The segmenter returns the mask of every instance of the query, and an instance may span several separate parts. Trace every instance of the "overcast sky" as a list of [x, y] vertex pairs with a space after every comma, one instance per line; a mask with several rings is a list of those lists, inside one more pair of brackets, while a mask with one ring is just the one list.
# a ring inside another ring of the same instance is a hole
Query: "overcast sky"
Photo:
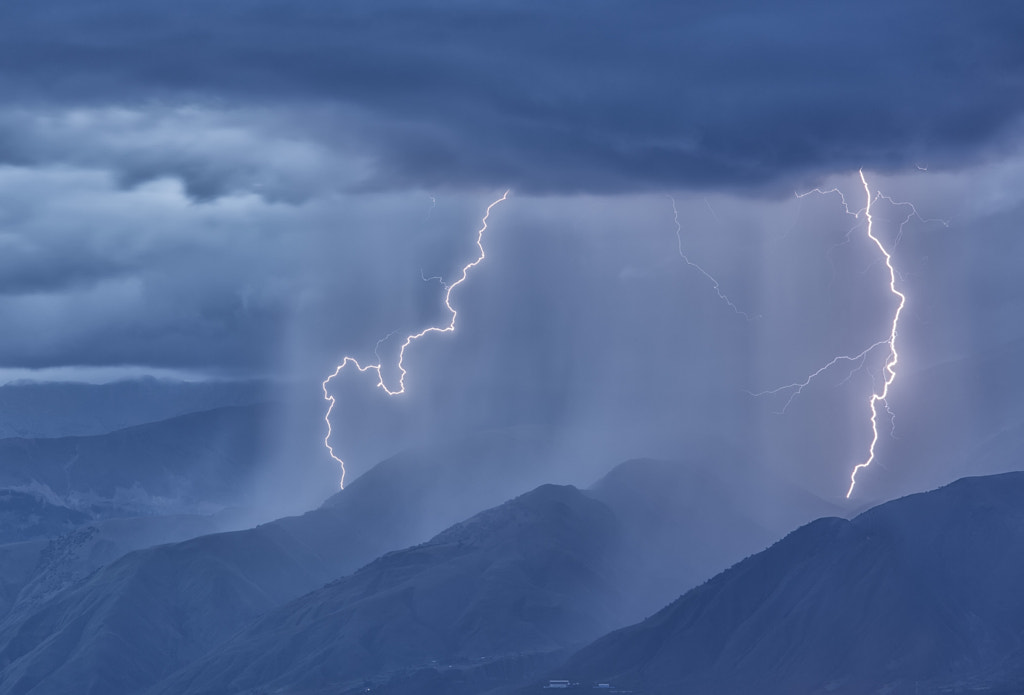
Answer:
[[[1017, 1], [804, 2], [418, 2], [56, 0], [7, 4], [0, 12], [0, 358], [3, 375], [136, 375], [289, 378], [314, 389], [346, 353], [372, 360], [377, 339], [445, 321], [437, 275], [451, 281], [476, 251], [473, 242], [485, 207], [509, 188], [512, 196], [494, 210], [485, 241], [488, 257], [452, 295], [460, 311], [457, 335], [429, 337], [409, 350], [406, 399], [382, 404], [370, 381], [339, 379], [338, 429], [352, 432], [356, 470], [429, 433], [538, 422], [567, 434], [566, 455], [612, 463], [620, 455], [683, 455], [699, 438], [716, 437], [828, 495], [845, 493], [848, 469], [866, 453], [866, 401], [882, 376], [883, 352], [871, 352], [860, 372], [830, 371], [785, 409], [788, 394], [748, 395], [803, 380], [838, 354], [854, 355], [887, 336], [895, 305], [881, 257], [865, 236], [865, 217], [846, 215], [839, 194], [794, 194], [839, 186], [852, 213], [868, 202], [856, 171], [863, 168], [872, 194], [878, 234], [891, 249], [907, 303], [899, 336], [901, 374], [893, 389], [894, 440], [886, 417], [879, 467], [865, 478], [865, 496], [887, 496], [995, 463], [990, 447], [1013, 447], [1024, 413], [1013, 397], [1023, 371], [1009, 355], [1024, 343], [1021, 221], [1024, 210], [1024, 10]], [[956, 445], [926, 443], [954, 429]], [[381, 357], [394, 359], [394, 340], [381, 344]]]

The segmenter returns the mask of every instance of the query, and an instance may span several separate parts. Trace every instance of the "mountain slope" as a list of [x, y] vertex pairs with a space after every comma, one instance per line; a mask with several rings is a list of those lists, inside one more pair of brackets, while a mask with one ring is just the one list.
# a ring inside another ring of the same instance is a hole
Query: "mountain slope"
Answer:
[[611, 633], [575, 655], [558, 673], [582, 681], [606, 681], [648, 694], [690, 692], [792, 694], [834, 693], [843, 694], [941, 692], [969, 689], [973, 692], [1019, 692], [1024, 689], [1024, 538], [1024, 472], [962, 480], [944, 488], [881, 505], [849, 521], [829, 517], [807, 524], [767, 550], [744, 561], [691, 592], [642, 623]]
[[534, 445], [519, 433], [495, 432], [420, 453], [411, 452], [383, 462], [309, 514], [273, 521], [249, 530], [212, 535], [131, 553], [75, 584], [53, 593], [34, 593], [17, 602], [0, 624], [0, 693], [100, 693], [107, 695], [136, 692], [203, 654], [254, 617], [361, 566], [386, 551], [422, 541], [459, 519], [501, 501], [508, 490], [525, 487], [535, 474], [527, 457], [510, 466], [508, 457], [523, 455]]
[[[163, 684], [163, 692], [252, 692], [258, 685], [314, 693], [326, 688], [361, 688], [365, 680], [381, 692], [478, 692], [481, 688], [523, 679], [531, 671], [556, 658], [556, 651], [596, 633], [599, 625], [610, 626], [636, 615], [640, 607], [661, 605], [716, 570], [767, 544], [770, 530], [762, 523], [742, 514], [745, 506], [733, 487], [705, 465], [636, 460], [619, 465], [584, 494], [614, 515], [614, 534], [601, 534], [601, 543], [585, 542], [589, 535], [580, 532], [556, 552], [550, 550], [563, 520], [544, 519], [552, 528], [543, 530], [538, 522], [527, 529], [508, 517], [509, 504], [454, 527], [425, 545], [391, 554], [352, 576], [279, 609], [205, 660], [187, 667]], [[517, 602], [544, 605], [551, 591], [577, 596], [586, 628], [546, 642], [539, 634], [524, 635], [519, 613], [506, 609]], [[534, 552], [510, 551], [506, 541], [513, 536], [521, 545], [536, 525], [535, 554], [554, 553], [545, 562], [568, 569], [519, 586], [514, 580], [530, 565]], [[600, 598], [592, 592], [591, 576], [568, 568], [600, 567]], [[456, 533], [466, 535], [468, 527], [479, 530], [452, 546]], [[500, 592], [489, 592], [486, 582], [494, 581]], [[481, 519], [503, 519], [504, 525]]]
[[273, 418], [273, 408], [265, 405], [247, 405], [187, 414], [159, 422], [140, 425], [105, 434], [47, 439], [0, 438], [0, 487], [39, 490], [63, 504], [99, 514], [120, 515], [214, 511], [226, 505], [239, 504], [238, 490], [252, 476], [264, 443], [260, 436]]
[[57, 536], [89, 521], [91, 517], [83, 512], [49, 502], [42, 496], [16, 490], [0, 489], [0, 544], [5, 544]]
[[249, 405], [279, 398], [279, 390], [269, 383], [258, 381], [175, 381], [144, 377], [100, 384], [22, 381], [0, 385], [0, 437], [43, 438], [98, 435], [143, 424], [165, 420], [192, 412], [208, 411], [228, 406]]
[[[616, 523], [609, 509], [572, 488], [546, 485], [447, 530], [421, 545], [386, 555], [353, 574], [273, 611], [208, 657], [163, 682], [160, 693], [224, 693], [276, 691], [322, 693], [361, 689], [365, 678], [383, 682], [400, 671], [420, 668], [429, 672], [438, 665], [488, 662], [563, 649], [601, 632], [614, 622], [614, 605], [620, 600], [608, 578], [607, 555], [616, 538]], [[438, 692], [457, 692], [460, 686], [450, 678]]]
[[[698, 462], [678, 462], [638, 459], [620, 464], [590, 488], [587, 492], [610, 507], [622, 522], [625, 539], [623, 556], [618, 561], [622, 569], [621, 585], [627, 590], [629, 618], [636, 621], [653, 613], [685, 591], [710, 578], [750, 554], [761, 550], [794, 526], [832, 511], [826, 504], [778, 480], [768, 481], [748, 475], [736, 475], [732, 461], [711, 459]], [[770, 514], [752, 500], [758, 495], [770, 494], [776, 502]]]
[[0, 563], [7, 578], [6, 592], [0, 590], [0, 619], [16, 604], [37, 604], [45, 598], [79, 582], [98, 569], [113, 562], [129, 552], [163, 544], [180, 542], [200, 536], [243, 527], [231, 513], [212, 515], [127, 517], [96, 520], [50, 539], [0, 545]]

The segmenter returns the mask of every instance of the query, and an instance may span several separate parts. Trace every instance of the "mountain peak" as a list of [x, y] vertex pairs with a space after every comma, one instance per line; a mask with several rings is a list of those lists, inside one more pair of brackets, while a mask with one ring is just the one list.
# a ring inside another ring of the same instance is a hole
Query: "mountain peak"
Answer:
[[800, 528], [766, 550], [747, 559], [690, 592], [647, 620], [604, 637], [572, 658], [563, 672], [582, 680], [608, 680], [652, 694], [708, 690], [723, 694], [757, 692], [765, 694], [824, 693], [850, 694], [936, 692], [965, 687], [1005, 687], [997, 692], [1020, 692], [1024, 687], [1024, 602], [1024, 557], [1017, 551], [1024, 546], [1024, 472], [961, 480], [935, 491], [912, 495], [865, 512], [851, 521], [825, 517]]

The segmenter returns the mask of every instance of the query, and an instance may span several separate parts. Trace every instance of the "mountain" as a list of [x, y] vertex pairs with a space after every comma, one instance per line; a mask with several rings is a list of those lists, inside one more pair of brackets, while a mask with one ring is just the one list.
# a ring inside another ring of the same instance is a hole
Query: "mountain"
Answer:
[[361, 566], [388, 551], [422, 542], [450, 524], [504, 500], [509, 490], [526, 490], [540, 473], [532, 467], [529, 452], [541, 444], [522, 431], [485, 433], [420, 452], [407, 452], [379, 464], [315, 510], [301, 516], [285, 518], [243, 531], [217, 534], [130, 553], [71, 585], [21, 596], [0, 624], [0, 693], [102, 693], [106, 695], [137, 692], [206, 653], [252, 619]]
[[255, 465], [265, 445], [259, 434], [269, 429], [274, 409], [265, 405], [247, 405], [194, 413], [100, 435], [36, 439], [12, 438], [0, 439], [0, 487], [33, 491], [55, 502], [97, 515], [209, 512], [240, 502], [239, 487], [254, 474]]
[[31, 595], [48, 594], [81, 578], [130, 551], [162, 543], [173, 542], [239, 526], [238, 513], [230, 509], [215, 515], [173, 515], [99, 519], [85, 512], [52, 502], [42, 494], [0, 489], [0, 619], [4, 616], [17, 601]]
[[852, 519], [823, 518], [798, 529], [768, 549], [749, 558], [688, 593], [647, 620], [609, 634], [577, 653], [551, 676], [582, 683], [603, 682], [649, 695], [687, 692], [851, 695], [955, 692], [1016, 693], [1024, 691], [1024, 521], [1024, 472], [960, 480], [946, 487], [883, 504]]
[[474, 693], [522, 681], [558, 659], [566, 649], [611, 626], [619, 625], [661, 595], [673, 598], [708, 575], [769, 543], [766, 526], [747, 517], [726, 473], [699, 464], [636, 460], [620, 464], [585, 493], [571, 487], [545, 486], [456, 525], [422, 545], [389, 554], [353, 574], [271, 612], [212, 653], [163, 681], [155, 692], [200, 694], [273, 691], [312, 693], [371, 691], [382, 693]]
[[47, 544], [46, 540], [38, 539], [36, 540], [0, 545], [0, 619], [5, 616], [16, 601], [21, 590], [31, 579], [35, 570], [39, 566], [40, 557]]
[[[683, 593], [753, 553], [763, 549], [793, 527], [834, 510], [829, 505], [780, 480], [743, 473], [730, 458], [713, 457], [699, 461], [666, 461], [639, 458], [620, 464], [589, 488], [588, 493], [611, 508], [622, 524], [623, 551], [616, 563], [627, 602], [623, 609], [632, 621], [648, 616]], [[771, 495], [771, 505], [760, 503], [761, 496]]]
[[201, 412], [95, 436], [46, 439], [0, 439], [0, 587], [0, 618], [18, 602], [50, 595], [132, 550], [239, 527], [252, 514], [230, 506], [245, 498], [239, 489], [252, 476], [261, 447], [260, 432], [272, 414], [270, 406], [254, 405]]
[[44, 598], [77, 583], [101, 567], [132, 551], [167, 543], [173, 543], [242, 526], [239, 516], [232, 510], [213, 515], [165, 515], [92, 520], [53, 537], [0, 545], [0, 565], [4, 569], [0, 583], [0, 619], [16, 604], [37, 603]]
[[[0, 623], [0, 693], [136, 693], [157, 684], [171, 690], [232, 688], [250, 678], [252, 668], [287, 689], [324, 682], [349, 688], [369, 683], [390, 693], [473, 692], [498, 684], [520, 682], [561, 659], [565, 650], [652, 610], [747, 553], [766, 545], [773, 522], [736, 492], [758, 484], [726, 467], [638, 460], [619, 465], [584, 494], [572, 488], [547, 487], [454, 527], [424, 545], [390, 555], [323, 589], [319, 588], [393, 549], [411, 546], [544, 478], [542, 451], [549, 445], [538, 431], [518, 429], [487, 432], [427, 449], [406, 452], [381, 463], [312, 512], [243, 531], [212, 535], [132, 553], [86, 576], [107, 544], [94, 524], [54, 540], [37, 554], [45, 558], [15, 594], [10, 612]], [[456, 606], [425, 625], [400, 607], [409, 591], [424, 597], [413, 605]], [[336, 649], [364, 649], [357, 663], [332, 658]], [[324, 677], [303, 675], [312, 662]], [[114, 518], [103, 524], [132, 523]]]
[[277, 390], [269, 383], [258, 381], [219, 381], [191, 382], [164, 380], [148, 377], [101, 384], [46, 382], [12, 382], [0, 386], [0, 438], [44, 438], [99, 435], [143, 424], [164, 420], [193, 412], [207, 411], [229, 406], [250, 405], [278, 398]]
[[[212, 653], [160, 684], [159, 693], [250, 693], [270, 691], [314, 693], [362, 692], [367, 682], [387, 687], [390, 680], [414, 680], [420, 693], [477, 692], [502, 681], [488, 683], [487, 673], [522, 668], [523, 660], [557, 652], [601, 633], [616, 622], [615, 609], [621, 600], [609, 578], [608, 551], [617, 542], [615, 518], [608, 508], [569, 486], [546, 485], [443, 531], [425, 544], [387, 554], [356, 572], [275, 610]], [[420, 670], [440, 680], [431, 687], [424, 684]]]
[[91, 516], [83, 512], [52, 503], [42, 496], [22, 491], [0, 489], [0, 545], [10, 543], [57, 536], [89, 521]]
[[[1020, 467], [1020, 455], [1024, 450], [1024, 400], [1018, 396], [1024, 389], [1024, 370], [1020, 370], [1020, 357], [1024, 352], [1024, 339], [995, 346], [979, 347], [968, 356], [902, 374], [907, 383], [895, 398], [894, 408], [897, 413], [894, 436], [885, 443], [887, 459], [928, 461], [928, 466], [894, 466], [877, 481], [865, 476], [863, 494], [905, 494], [937, 486], [964, 476], [1010, 472]], [[905, 406], [897, 400], [903, 397], [907, 399]]]

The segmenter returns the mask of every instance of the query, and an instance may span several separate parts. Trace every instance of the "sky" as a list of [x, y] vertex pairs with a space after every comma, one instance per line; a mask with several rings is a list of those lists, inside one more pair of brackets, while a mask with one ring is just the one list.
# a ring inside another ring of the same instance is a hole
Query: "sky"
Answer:
[[[1024, 9], [1016, 2], [612, 2], [416, 2], [56, 0], [0, 8], [0, 320], [0, 375], [91, 380], [143, 374], [192, 379], [273, 378], [319, 400], [319, 383], [346, 354], [372, 361], [377, 340], [447, 321], [439, 276], [450, 283], [477, 251], [473, 244], [486, 205], [512, 191], [493, 211], [484, 241], [487, 257], [452, 295], [459, 312], [456, 335], [427, 337], [407, 354], [407, 396], [388, 400], [364, 378], [336, 380], [336, 439], [358, 473], [404, 445], [481, 428], [536, 424], [559, 434], [561, 457], [589, 475], [629, 456], [701, 456], [715, 441], [755, 465], [778, 471], [826, 498], [843, 498], [850, 468], [866, 454], [866, 402], [882, 377], [883, 354], [873, 351], [860, 370], [829, 371], [783, 410], [789, 394], [750, 395], [801, 381], [838, 355], [854, 355], [887, 336], [895, 307], [884, 263], [865, 235], [865, 216], [847, 216], [838, 193], [802, 193], [839, 187], [854, 214], [868, 203], [857, 171], [870, 185], [876, 229], [892, 254], [907, 301], [898, 337], [900, 363], [874, 471], [864, 478], [863, 499], [879, 499], [1010, 464], [1024, 418], [1017, 396], [1024, 377], [1013, 356], [1024, 343], [1021, 221], [1024, 210]], [[380, 343], [381, 359], [393, 363], [397, 341]]]

